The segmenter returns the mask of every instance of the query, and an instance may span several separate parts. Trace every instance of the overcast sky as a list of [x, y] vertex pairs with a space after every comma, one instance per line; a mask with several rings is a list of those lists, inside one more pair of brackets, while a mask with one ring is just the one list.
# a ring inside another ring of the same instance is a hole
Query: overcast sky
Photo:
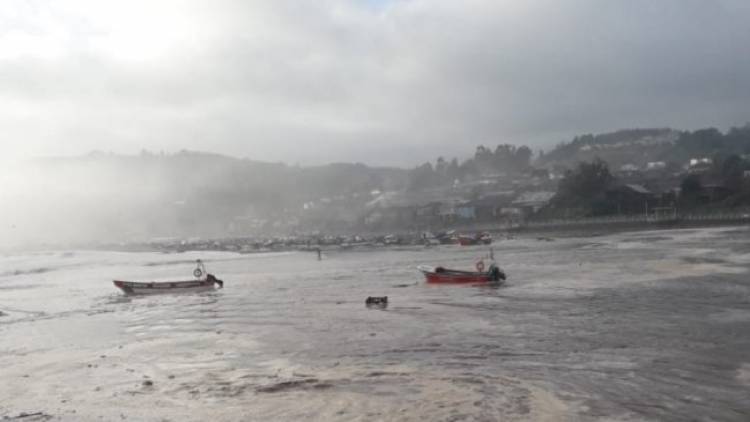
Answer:
[[119, 152], [201, 150], [257, 159], [307, 164], [335, 161], [361, 161], [372, 164], [414, 165], [441, 155], [467, 157], [477, 144], [494, 145], [507, 142], [545, 148], [577, 134], [635, 127], [671, 127], [689, 129], [712, 126], [723, 129], [750, 121], [750, 1], [746, 0], [260, 0], [118, 0], [5, 0], [0, 3], [0, 140], [5, 157], [82, 154], [92, 150]]

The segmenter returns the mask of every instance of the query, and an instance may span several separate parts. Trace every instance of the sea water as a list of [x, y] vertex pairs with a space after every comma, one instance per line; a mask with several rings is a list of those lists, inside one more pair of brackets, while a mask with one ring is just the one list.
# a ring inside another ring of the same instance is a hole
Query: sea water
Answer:
[[[315, 253], [299, 252], [242, 255], [230, 253], [133, 253], [98, 251], [53, 251], [1, 256], [0, 265], [0, 418], [37, 413], [21, 420], [108, 421], [386, 420], [673, 421], [696, 420], [750, 421], [750, 232], [745, 227], [647, 232], [549, 239], [529, 236], [495, 242], [494, 255], [509, 277], [504, 286], [427, 286], [416, 267], [423, 264], [470, 270], [487, 247], [408, 247], [327, 252], [319, 262]], [[199, 257], [226, 287], [204, 293], [131, 297], [112, 286], [112, 279], [141, 280], [189, 277]], [[389, 296], [387, 308], [369, 308], [363, 303], [368, 296]]]

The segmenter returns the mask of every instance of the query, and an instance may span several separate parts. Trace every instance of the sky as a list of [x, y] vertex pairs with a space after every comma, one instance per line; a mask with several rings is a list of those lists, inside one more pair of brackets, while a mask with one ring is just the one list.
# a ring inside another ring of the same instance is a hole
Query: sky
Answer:
[[442, 156], [469, 157], [477, 145], [524, 144], [547, 149], [576, 135], [639, 127], [669, 127], [691, 129], [713, 126], [723, 130], [750, 122], [750, 2], [746, 0], [359, 0], [158, 0], [5, 0], [0, 3], [0, 141], [5, 158], [85, 154], [93, 150], [132, 154], [142, 150], [174, 152], [184, 149], [206, 151], [259, 160], [306, 164], [353, 160], [378, 165], [412, 166]]

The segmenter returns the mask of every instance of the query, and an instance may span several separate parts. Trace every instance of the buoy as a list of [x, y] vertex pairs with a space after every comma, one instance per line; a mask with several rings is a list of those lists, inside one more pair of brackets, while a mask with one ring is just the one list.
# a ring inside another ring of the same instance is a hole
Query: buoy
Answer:
[[478, 272], [484, 272], [485, 266], [483, 260], [478, 260], [476, 264], [476, 268]]

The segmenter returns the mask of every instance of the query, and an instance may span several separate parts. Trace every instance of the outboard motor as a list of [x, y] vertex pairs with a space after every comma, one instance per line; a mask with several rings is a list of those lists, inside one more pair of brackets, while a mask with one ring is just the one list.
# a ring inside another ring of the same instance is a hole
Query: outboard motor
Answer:
[[490, 268], [489, 269], [490, 278], [493, 282], [494, 281], [506, 280], [506, 276], [504, 272], [498, 267], [494, 264], [491, 264]]
[[210, 274], [207, 274], [207, 280], [218, 285], [220, 287], [218, 288], [223, 288], [224, 282], [221, 280], [217, 279], [214, 275]]

